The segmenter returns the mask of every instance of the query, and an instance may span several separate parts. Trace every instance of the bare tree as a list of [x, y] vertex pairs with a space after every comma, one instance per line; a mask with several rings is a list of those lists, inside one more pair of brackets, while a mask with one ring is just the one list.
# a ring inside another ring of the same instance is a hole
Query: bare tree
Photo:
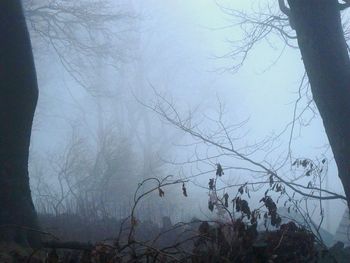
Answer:
[[121, 1], [117, 2], [107, 0], [77, 1], [67, 1], [63, 0], [55, 1], [28, 0], [24, 2], [25, 14], [34, 45], [34, 52], [40, 59], [40, 53], [46, 50], [53, 51], [57, 56], [61, 64], [74, 80], [80, 85], [92, 92], [96, 92], [98, 87], [92, 85], [96, 77], [96, 73], [101, 65], [96, 63], [96, 58], [103, 61], [103, 65], [119, 69], [120, 63], [131, 57], [132, 43], [125, 43], [128, 40], [127, 33], [135, 29], [131, 27], [130, 20], [135, 19], [135, 15], [126, 10]]
[[345, 16], [343, 25], [340, 12], [348, 8], [348, 1], [328, 0], [317, 1], [287, 0], [278, 0], [279, 10], [275, 8], [277, 1], [271, 1], [266, 10], [261, 10], [251, 14], [230, 9], [222, 9], [240, 22], [237, 24], [243, 29], [244, 38], [236, 42], [233, 50], [229, 55], [237, 61], [232, 68], [236, 70], [240, 67], [254, 46], [261, 41], [267, 41], [273, 34], [279, 36], [286, 47], [299, 47], [311, 89], [313, 99], [322, 118], [325, 130], [337, 164], [339, 177], [343, 185], [349, 207], [350, 203], [350, 168], [349, 155], [350, 143], [348, 139], [350, 130], [348, 119], [350, 115], [350, 93], [348, 88], [350, 72], [348, 49], [346, 42], [348, 34], [348, 28]]
[[0, 118], [2, 124], [0, 130], [0, 184], [1, 188], [0, 193], [0, 241], [14, 242], [26, 245], [38, 245], [39, 240], [37, 232], [32, 230], [38, 228], [36, 214], [33, 204], [29, 185], [28, 166], [29, 147], [32, 127], [32, 122], [37, 101], [38, 91], [36, 76], [30, 40], [22, 10], [21, 1], [13, 0], [8, 0], [0, 2], [0, 30], [2, 35], [2, 39], [0, 45], [0, 65], [1, 69], [0, 74]]

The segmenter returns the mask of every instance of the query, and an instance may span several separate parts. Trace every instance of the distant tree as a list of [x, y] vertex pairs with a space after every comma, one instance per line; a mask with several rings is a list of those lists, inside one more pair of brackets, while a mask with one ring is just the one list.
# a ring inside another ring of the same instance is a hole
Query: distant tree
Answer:
[[122, 0], [117, 1], [105, 0], [77, 1], [55, 0], [23, 0], [24, 12], [32, 39], [35, 58], [41, 58], [43, 54], [49, 53], [51, 59], [56, 55], [60, 63], [69, 75], [82, 87], [91, 92], [96, 92], [96, 88], [93, 84], [102, 64], [96, 64], [96, 59], [102, 61], [103, 67], [110, 66], [118, 69], [120, 62], [125, 61], [127, 57], [132, 56], [127, 52], [133, 49], [131, 42], [126, 45], [128, 34], [124, 33], [132, 30], [132, 23], [128, 23], [128, 19], [132, 20], [134, 16], [130, 12], [127, 7], [122, 5]]
[[0, 47], [0, 165], [0, 241], [20, 243], [26, 245], [37, 245], [39, 240], [35, 231], [38, 227], [36, 213], [33, 204], [29, 185], [28, 168], [28, 160], [32, 123], [38, 96], [38, 90], [35, 70], [30, 40], [21, 6], [21, 0], [4, 0], [0, 2], [0, 32], [1, 36]]

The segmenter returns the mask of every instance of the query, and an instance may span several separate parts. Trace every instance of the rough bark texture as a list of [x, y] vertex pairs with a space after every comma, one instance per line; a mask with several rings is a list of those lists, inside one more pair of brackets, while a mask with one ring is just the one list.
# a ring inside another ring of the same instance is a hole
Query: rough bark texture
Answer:
[[292, 21], [297, 33], [298, 42], [304, 64], [311, 86], [313, 97], [322, 118], [326, 133], [328, 137], [335, 159], [338, 169], [338, 174], [343, 185], [348, 202], [350, 208], [350, 62], [341, 22], [338, 0], [288, 0], [290, 8]]
[[22, 10], [20, 0], [1, 0], [0, 3], [0, 241], [10, 242], [14, 242], [26, 245], [38, 245], [38, 238], [36, 232], [28, 229], [31, 228], [37, 229], [37, 219], [30, 192], [28, 172], [28, 159], [32, 122], [37, 101], [38, 93], [36, 74], [33, 59], [31, 45]]

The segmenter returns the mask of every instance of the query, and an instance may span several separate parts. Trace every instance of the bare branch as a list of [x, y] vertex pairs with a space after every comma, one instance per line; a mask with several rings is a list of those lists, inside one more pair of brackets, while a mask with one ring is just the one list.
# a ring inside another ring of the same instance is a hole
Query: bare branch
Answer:
[[[228, 41], [233, 50], [228, 53], [217, 57], [220, 58], [231, 58], [235, 63], [229, 70], [236, 71], [243, 65], [249, 54], [257, 44], [265, 41], [269, 44], [277, 41], [269, 39], [277, 36], [282, 42], [286, 46], [293, 48], [297, 48], [296, 41], [296, 37], [295, 33], [290, 26], [289, 17], [284, 14], [269, 7], [267, 7], [267, 13], [260, 9], [258, 12], [250, 13], [246, 13], [246, 12], [229, 8], [221, 7], [223, 12], [233, 19], [233, 24], [229, 27], [238, 27], [244, 36], [238, 40]], [[284, 47], [281, 52], [283, 54]], [[282, 56], [280, 53], [278, 57]]]
[[289, 17], [290, 15], [290, 9], [286, 7], [288, 6], [285, 5], [285, 0], [278, 0], [280, 10], [286, 15]]
[[341, 3], [337, 4], [339, 5], [339, 10], [342, 11], [350, 7], [350, 1], [348, 0], [344, 0], [342, 1], [346, 3]]

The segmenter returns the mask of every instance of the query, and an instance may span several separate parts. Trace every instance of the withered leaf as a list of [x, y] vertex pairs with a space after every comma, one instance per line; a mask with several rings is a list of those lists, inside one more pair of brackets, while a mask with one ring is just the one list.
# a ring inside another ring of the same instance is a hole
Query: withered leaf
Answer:
[[182, 191], [184, 196], [187, 197], [187, 190], [185, 186], [185, 183], [183, 183], [182, 186]]
[[208, 209], [211, 211], [213, 211], [214, 207], [214, 205], [210, 200], [208, 203]]
[[159, 186], [158, 190], [159, 192], [159, 196], [162, 197], [163, 197], [165, 193], [164, 192]]
[[216, 174], [218, 176], [222, 176], [224, 173], [222, 167], [220, 163], [217, 163], [217, 167]]
[[209, 179], [209, 184], [208, 182], [209, 188], [210, 190], [214, 190], [214, 179]]
[[224, 203], [225, 207], [228, 207], [228, 200], [229, 196], [226, 192], [223, 197], [224, 197]]

